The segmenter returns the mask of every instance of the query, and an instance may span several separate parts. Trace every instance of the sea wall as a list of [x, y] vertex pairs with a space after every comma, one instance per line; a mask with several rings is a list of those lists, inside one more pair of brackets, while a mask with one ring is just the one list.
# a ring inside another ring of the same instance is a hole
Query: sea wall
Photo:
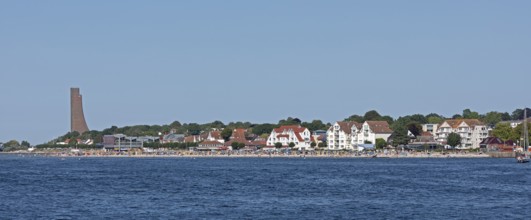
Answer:
[[491, 156], [491, 157], [498, 158], [514, 158], [515, 156], [515, 152], [488, 152], [487, 154]]

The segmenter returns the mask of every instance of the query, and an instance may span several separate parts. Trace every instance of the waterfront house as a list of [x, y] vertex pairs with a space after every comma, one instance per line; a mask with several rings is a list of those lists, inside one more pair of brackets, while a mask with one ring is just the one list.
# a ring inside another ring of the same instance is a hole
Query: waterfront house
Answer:
[[438, 127], [436, 134], [436, 141], [443, 145], [447, 143], [447, 138], [450, 133], [458, 133], [461, 137], [461, 144], [460, 148], [471, 149], [480, 148], [480, 144], [488, 135], [488, 130], [486, 125], [477, 119], [453, 119], [451, 120], [447, 120], [441, 123]]
[[187, 143], [197, 143], [202, 141], [203, 140], [200, 135], [189, 135], [191, 136], [187, 136], [184, 138], [184, 142]]
[[282, 126], [279, 128], [274, 129], [268, 138], [266, 144], [270, 147], [274, 147], [276, 143], [281, 143], [283, 147], [289, 146], [290, 142], [295, 144], [295, 148], [299, 150], [306, 149], [310, 148], [311, 139], [311, 135], [310, 131], [306, 128], [299, 125], [291, 125], [289, 126]]
[[[393, 130], [391, 130], [387, 121], [365, 121], [361, 126], [359, 130], [358, 130], [357, 126], [355, 131], [356, 137], [353, 137], [352, 140], [353, 145], [366, 144], [376, 144], [376, 139], [380, 138], [387, 141], [393, 132]], [[355, 129], [353, 126], [353, 131]]]
[[495, 137], [486, 137], [480, 144], [480, 149], [481, 149], [487, 152], [510, 152], [514, 151], [515, 146], [513, 141], [504, 141], [499, 138]]
[[357, 138], [357, 131], [361, 128], [361, 124], [357, 122], [349, 121], [338, 121], [331, 126], [328, 130], [326, 136], [326, 140], [328, 143], [328, 150], [345, 150], [345, 149], [349, 150], [353, 149], [353, 143], [358, 143], [352, 141], [353, 138]]

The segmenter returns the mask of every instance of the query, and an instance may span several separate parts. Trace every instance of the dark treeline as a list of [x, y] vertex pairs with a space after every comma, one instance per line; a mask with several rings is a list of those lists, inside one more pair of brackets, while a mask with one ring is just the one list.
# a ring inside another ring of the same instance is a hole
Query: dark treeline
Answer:
[[[48, 143], [51, 144], [57, 142], [64, 141], [68, 139], [73, 140], [78, 139], [93, 139], [95, 143], [100, 143], [102, 139], [103, 135], [118, 134], [124, 134], [128, 136], [158, 136], [159, 132], [164, 134], [169, 133], [172, 129], [175, 133], [189, 135], [197, 135], [203, 132], [215, 129], [222, 131], [225, 129], [232, 130], [236, 128], [241, 128], [248, 129], [250, 133], [259, 136], [265, 137], [275, 128], [285, 125], [300, 125], [307, 128], [311, 131], [322, 130], [327, 130], [332, 124], [328, 122], [326, 123], [320, 120], [302, 121], [298, 118], [294, 117], [289, 117], [274, 123], [267, 123], [259, 124], [248, 122], [231, 122], [225, 125], [221, 120], [203, 124], [193, 123], [182, 123], [175, 121], [166, 125], [140, 125], [120, 127], [115, 126], [99, 131], [92, 130], [81, 134], [77, 132], [70, 132]], [[408, 130], [414, 134], [418, 134], [422, 131], [421, 124], [431, 123], [436, 124], [440, 123], [447, 119], [477, 119], [492, 127], [501, 121], [514, 120], [522, 120], [524, 117], [524, 109], [516, 109], [511, 114], [507, 112], [499, 112], [493, 111], [482, 114], [468, 109], [464, 109], [461, 114], [456, 114], [451, 117], [447, 117], [435, 113], [431, 113], [426, 115], [420, 114], [416, 114], [399, 117], [395, 119], [387, 115], [382, 115], [375, 110], [368, 111], [363, 115], [353, 115], [343, 120], [360, 122], [369, 121], [387, 121], [395, 132], [399, 141], [401, 136], [406, 136]]]

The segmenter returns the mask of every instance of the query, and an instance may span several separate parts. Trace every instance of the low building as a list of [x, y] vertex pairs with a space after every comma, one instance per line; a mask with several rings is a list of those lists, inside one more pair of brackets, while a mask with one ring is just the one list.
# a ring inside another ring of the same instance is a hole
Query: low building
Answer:
[[124, 150], [129, 150], [133, 148], [142, 148], [144, 143], [151, 143], [158, 142], [160, 141], [159, 137], [149, 136], [133, 137], [135, 136], [127, 136], [123, 134], [116, 134], [112, 135], [104, 135], [103, 138], [103, 145], [105, 149]]
[[205, 139], [202, 139], [200, 135], [189, 135], [191, 136], [187, 136], [184, 138], [184, 142], [187, 143], [198, 143], [204, 140]]
[[170, 133], [163, 136], [163, 143], [183, 143], [185, 138], [185, 136], [184, 134], [180, 134]]
[[224, 144], [220, 142], [216, 141], [211, 141], [208, 140], [201, 142], [196, 149], [199, 150], [221, 150], [224, 146]]
[[515, 146], [514, 142], [510, 141], [504, 141], [499, 138], [495, 137], [486, 137], [480, 144], [480, 149], [481, 149], [487, 152], [510, 152], [514, 151], [515, 147]]

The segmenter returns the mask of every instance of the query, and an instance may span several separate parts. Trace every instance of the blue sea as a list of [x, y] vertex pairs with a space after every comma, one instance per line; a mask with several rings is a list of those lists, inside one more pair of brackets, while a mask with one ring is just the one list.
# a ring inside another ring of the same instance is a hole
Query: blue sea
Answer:
[[369, 159], [337, 158], [80, 158], [23, 157], [16, 155], [0, 155], [0, 219], [528, 219], [531, 215], [531, 164], [518, 164], [512, 159], [395, 159], [375, 158]]

